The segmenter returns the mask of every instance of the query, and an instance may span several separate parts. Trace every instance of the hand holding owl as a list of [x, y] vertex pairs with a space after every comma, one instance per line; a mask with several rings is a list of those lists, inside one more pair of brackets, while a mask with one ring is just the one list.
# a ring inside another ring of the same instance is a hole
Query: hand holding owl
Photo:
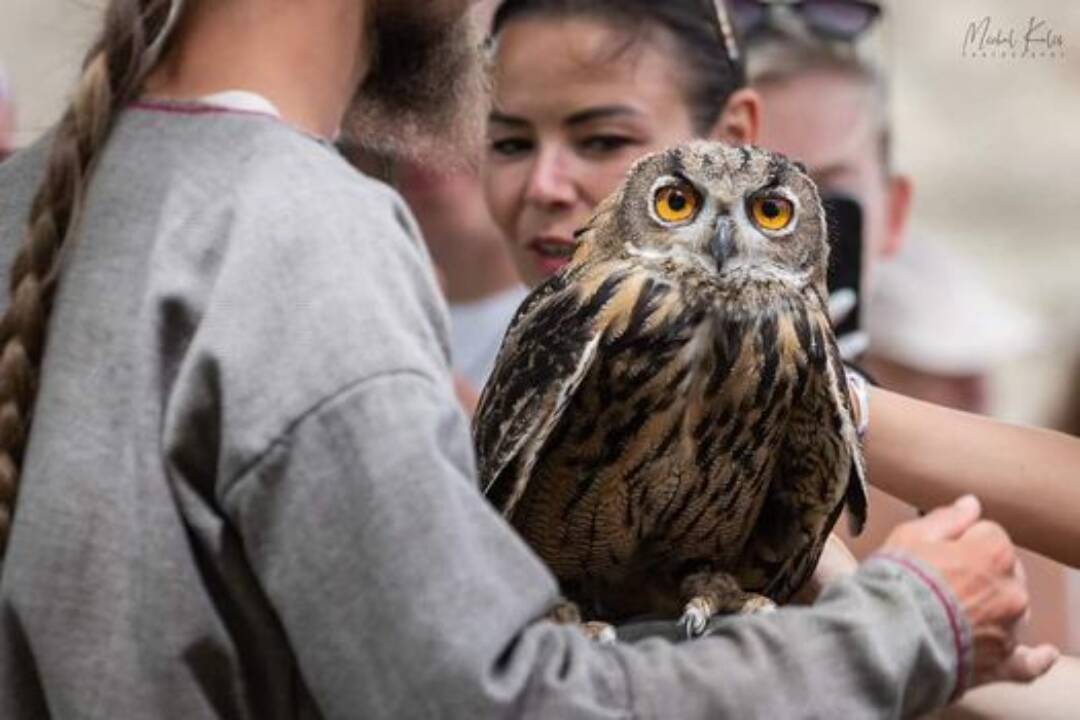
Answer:
[[1017, 634], [1028, 612], [1029, 599], [1022, 567], [1016, 555], [1016, 550], [1005, 531], [997, 524], [980, 519], [981, 506], [973, 496], [964, 496], [951, 506], [939, 508], [920, 519], [898, 526], [884, 543], [880, 552], [902, 558], [910, 556], [933, 568], [953, 593], [970, 626], [973, 662], [970, 682], [972, 687], [998, 681], [1028, 682], [1044, 674], [1059, 656], [1059, 652], [1049, 644], [1032, 648], [1019, 645]]

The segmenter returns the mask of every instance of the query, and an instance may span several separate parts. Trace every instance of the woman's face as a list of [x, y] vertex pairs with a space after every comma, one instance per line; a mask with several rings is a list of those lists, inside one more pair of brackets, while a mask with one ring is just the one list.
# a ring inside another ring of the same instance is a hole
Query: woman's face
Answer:
[[692, 138], [695, 133], [684, 95], [686, 84], [674, 40], [660, 29], [630, 37], [626, 31], [599, 20], [534, 17], [511, 21], [500, 33], [495, 60], [495, 101], [489, 124], [483, 183], [491, 213], [507, 238], [517, 269], [526, 283], [534, 287], [567, 263], [573, 248], [573, 232], [587, 220], [596, 204], [616, 189], [634, 161], [646, 154]]

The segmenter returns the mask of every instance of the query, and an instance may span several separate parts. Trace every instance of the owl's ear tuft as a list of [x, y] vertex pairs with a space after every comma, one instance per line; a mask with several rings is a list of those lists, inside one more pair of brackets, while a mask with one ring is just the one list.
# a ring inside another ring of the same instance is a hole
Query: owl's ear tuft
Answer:
[[807, 167], [803, 163], [798, 161], [794, 161], [793, 164], [795, 168], [799, 171], [804, 174], [808, 174]]

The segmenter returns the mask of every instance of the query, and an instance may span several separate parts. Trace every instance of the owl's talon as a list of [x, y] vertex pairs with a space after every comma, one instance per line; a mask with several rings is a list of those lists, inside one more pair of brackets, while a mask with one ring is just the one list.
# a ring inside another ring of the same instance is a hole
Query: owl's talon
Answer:
[[618, 638], [617, 633], [614, 627], [608, 623], [592, 621], [583, 623], [580, 626], [584, 634], [590, 639], [600, 645], [611, 645], [616, 643]]
[[777, 604], [765, 596], [753, 596], [742, 605], [738, 612], [741, 614], [767, 614], [777, 611]]
[[687, 639], [695, 639], [703, 635], [708, 624], [709, 616], [706, 610], [692, 603], [687, 606], [679, 622], [680, 627], [685, 631]]

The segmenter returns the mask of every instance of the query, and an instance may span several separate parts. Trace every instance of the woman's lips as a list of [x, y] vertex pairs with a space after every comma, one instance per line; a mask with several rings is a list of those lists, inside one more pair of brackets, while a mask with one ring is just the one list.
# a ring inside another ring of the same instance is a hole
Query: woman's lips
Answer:
[[569, 263], [577, 244], [572, 240], [563, 237], [547, 236], [533, 238], [527, 243], [527, 247], [533, 254], [534, 262], [539, 270], [546, 275], [552, 275]]

